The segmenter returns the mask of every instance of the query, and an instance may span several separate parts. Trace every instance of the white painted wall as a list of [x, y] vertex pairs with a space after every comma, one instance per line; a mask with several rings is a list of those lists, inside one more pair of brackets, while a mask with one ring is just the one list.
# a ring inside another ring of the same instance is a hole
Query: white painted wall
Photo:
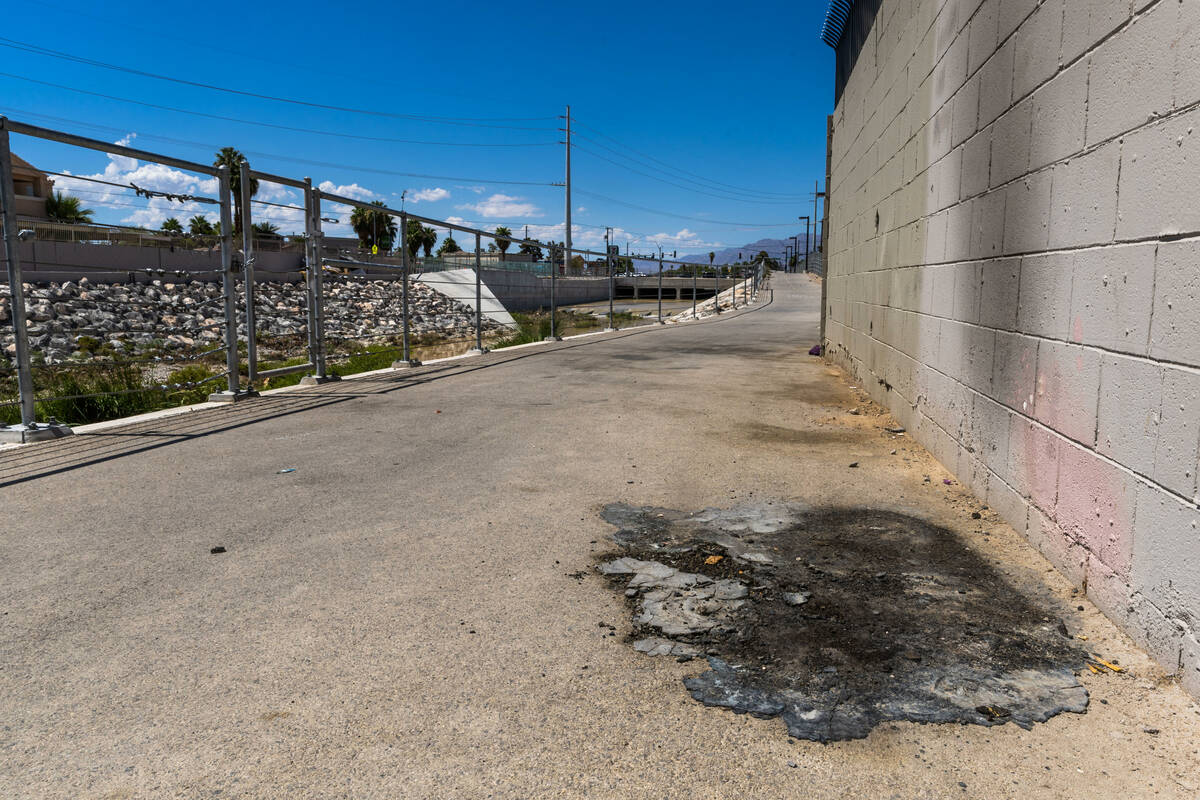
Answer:
[[831, 153], [826, 330], [827, 355], [847, 366], [952, 471], [1020, 531], [1195, 694], [1200, 695], [1200, 490], [1197, 482], [1200, 432], [1200, 0], [885, 0], [835, 113]]

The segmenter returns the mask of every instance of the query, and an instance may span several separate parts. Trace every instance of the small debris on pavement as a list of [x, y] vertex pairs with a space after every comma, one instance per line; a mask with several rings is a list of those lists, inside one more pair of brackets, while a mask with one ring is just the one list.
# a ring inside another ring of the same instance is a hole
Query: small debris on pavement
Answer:
[[1122, 673], [1126, 671], [1124, 667], [1119, 666], [1115, 664], [1093, 655], [1091, 661], [1098, 665], [1103, 667], [1115, 673]]
[[809, 356], [818, 356], [822, 355], [823, 347], [819, 344], [812, 346], [808, 352]]
[[981, 519], [982, 516], [980, 512], [972, 512], [971, 518], [976, 520]]
[[949, 479], [943, 479], [943, 483], [946, 485], [954, 485], [954, 481], [953, 481]]
[[860, 415], [860, 411], [857, 407], [855, 408], [850, 409], [848, 413], [852, 415]]
[[788, 605], [797, 606], [804, 604], [810, 599], [812, 593], [804, 592], [787, 592], [782, 595], [784, 600]]
[[221, 554], [228, 552], [224, 546], [215, 546], [210, 549], [210, 554]]
[[856, 468], [859, 466], [859, 462], [855, 461], [857, 462], [853, 462], [848, 465], [849, 468]]
[[725, 556], [719, 555], [714, 555], [706, 558], [704, 562], [707, 565], [714, 565], [720, 562]]
[[1007, 718], [1011, 716], [1011, 711], [1001, 706], [986, 705], [977, 707], [976, 711], [990, 720], [998, 720]]
[[286, 474], [295, 472], [297, 468], [291, 467], [278, 470], [276, 474]]
[[906, 429], [902, 427], [886, 427], [884, 431], [894, 434], [904, 434], [906, 431]]

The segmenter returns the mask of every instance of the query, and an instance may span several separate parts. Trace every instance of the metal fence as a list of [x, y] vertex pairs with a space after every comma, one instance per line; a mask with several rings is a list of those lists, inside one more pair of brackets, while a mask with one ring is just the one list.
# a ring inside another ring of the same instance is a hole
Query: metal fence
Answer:
[[[697, 265], [658, 257], [657, 276], [618, 276], [617, 253], [550, 247], [550, 259], [514, 260], [486, 250], [490, 242], [541, 252], [548, 243], [497, 234], [322, 191], [309, 178], [295, 179], [240, 166], [240, 186], [258, 181], [298, 190], [303, 196], [304, 236], [295, 238], [257, 237], [252, 229], [256, 202], [247, 191], [240, 198], [241, 233], [235, 242], [233, 181], [228, 169], [0, 118], [0, 198], [8, 297], [0, 299], [0, 332], [7, 340], [0, 362], [0, 410], [13, 424], [0, 426], [0, 440], [27, 441], [69, 434], [69, 423], [203, 400], [234, 402], [256, 396], [257, 390], [291, 377], [315, 385], [366, 368], [419, 366], [423, 357], [485, 351], [494, 345], [559, 338], [563, 332], [665, 322], [663, 291], [689, 296], [692, 309], [676, 308], [689, 318], [751, 303], [766, 278], [762, 265]], [[203, 198], [220, 206], [220, 234], [205, 241], [111, 228], [88, 226], [20, 222], [14, 210], [10, 133], [164, 165], [217, 179], [217, 198]], [[24, 283], [21, 272], [40, 240], [180, 248], [184, 241], [220, 252], [215, 266], [147, 269], [123, 283], [90, 281], [88, 274], [110, 276], [113, 270], [83, 263], [69, 265], [80, 278], [43, 285]], [[323, 211], [332, 203], [386, 214], [398, 223], [398, 247], [393, 253], [372, 254], [327, 243], [322, 233]], [[466, 251], [429, 258], [415, 257], [408, 241], [410, 221], [465, 235]], [[265, 283], [255, 274], [261, 253], [295, 247], [301, 254], [298, 271]], [[635, 314], [619, 310], [619, 281], [634, 293], [657, 290], [657, 310]], [[505, 307], [546, 310], [514, 330]], [[594, 304], [589, 313], [562, 312], [559, 306], [586, 298]]]

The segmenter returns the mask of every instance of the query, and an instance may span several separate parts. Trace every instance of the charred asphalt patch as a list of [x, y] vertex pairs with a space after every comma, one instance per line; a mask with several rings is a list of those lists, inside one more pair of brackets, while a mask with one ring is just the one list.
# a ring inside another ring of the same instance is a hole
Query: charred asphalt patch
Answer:
[[953, 531], [895, 511], [865, 508], [806, 509], [781, 503], [694, 512], [616, 504], [605, 507], [603, 518], [618, 528], [612, 537], [620, 551], [603, 556], [598, 567], [633, 608], [633, 646], [641, 652], [684, 660], [706, 656], [710, 669], [683, 682], [699, 702], [761, 717], [781, 717], [792, 737], [828, 741], [865, 737], [876, 724], [890, 720], [995, 725], [1010, 721], [1026, 729], [1063, 711], [1085, 713], [1089, 697], [1073, 671], [1083, 667], [1088, 654], [1062, 631], [1067, 612], [1048, 599], [1031, 597], [1013, 585]]

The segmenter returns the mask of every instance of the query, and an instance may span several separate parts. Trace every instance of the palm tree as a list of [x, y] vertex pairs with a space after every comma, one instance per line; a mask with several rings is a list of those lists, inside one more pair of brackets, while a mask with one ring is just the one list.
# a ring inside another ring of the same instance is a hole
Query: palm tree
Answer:
[[179, 236], [184, 233], [184, 229], [181, 223], [177, 218], [172, 217], [165, 220], [161, 226], [161, 231], [174, 236]]
[[189, 233], [194, 236], [199, 236], [212, 235], [214, 232], [214, 228], [211, 222], [201, 215], [197, 215], [189, 220]]
[[[233, 234], [238, 234], [242, 229], [241, 202], [241, 175], [240, 164], [247, 161], [244, 155], [232, 147], [223, 147], [216, 155], [213, 166], [226, 166], [229, 171], [230, 188], [232, 194], [234, 217]], [[258, 193], [259, 185], [258, 179], [251, 177], [249, 190], [251, 198]]]
[[431, 227], [423, 226], [421, 232], [422, 239], [421, 243], [424, 253], [425, 258], [430, 258], [433, 246], [436, 244], [438, 236], [435, 230]]
[[[360, 206], [355, 208], [350, 219], [352, 227], [359, 239], [360, 245], [363, 249], [370, 250], [376, 245], [380, 251], [387, 251], [391, 250], [398, 232], [398, 227], [393, 216], [381, 210], [364, 208]], [[383, 201], [374, 201], [374, 205], [383, 207]]]
[[407, 245], [410, 257], [415, 259], [419, 251], [423, 249], [426, 258], [431, 257], [433, 247], [437, 241], [437, 233], [433, 228], [421, 225], [419, 221], [410, 219], [408, 223], [407, 236]]
[[450, 254], [463, 252], [461, 248], [453, 238], [452, 235], [448, 235], [439, 248], [436, 255], [441, 256], [450, 253]]
[[252, 230], [258, 237], [267, 238], [280, 238], [278, 226], [266, 221], [252, 224]]
[[45, 207], [47, 215], [51, 221], [63, 223], [91, 223], [93, 211], [82, 207], [81, 202], [77, 197], [65, 195], [60, 191], [51, 196], [47, 197]]
[[496, 243], [499, 249], [502, 254], [506, 253], [511, 243], [509, 239], [503, 237], [512, 237], [512, 232], [507, 226], [498, 226], [494, 232], [497, 238]]

